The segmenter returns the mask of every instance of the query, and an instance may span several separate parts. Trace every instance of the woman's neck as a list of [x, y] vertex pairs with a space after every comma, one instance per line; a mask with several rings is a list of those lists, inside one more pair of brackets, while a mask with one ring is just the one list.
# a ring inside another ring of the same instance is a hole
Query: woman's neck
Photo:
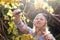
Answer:
[[39, 30], [36, 34], [36, 36], [37, 40], [43, 35], [44, 35], [44, 33], [40, 31]]
[[39, 29], [37, 27], [35, 33], [36, 31], [36, 36], [38, 39], [41, 35], [45, 35], [46, 31], [45, 29]]
[[36, 36], [37, 40], [43, 35], [41, 32], [42, 31], [38, 31], [37, 33], [36, 31]]

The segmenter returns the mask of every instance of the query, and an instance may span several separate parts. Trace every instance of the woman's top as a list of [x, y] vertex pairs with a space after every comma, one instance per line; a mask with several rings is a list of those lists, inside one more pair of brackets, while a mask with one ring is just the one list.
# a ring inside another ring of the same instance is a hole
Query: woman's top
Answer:
[[[44, 40], [45, 38], [44, 37], [46, 36], [42, 35], [41, 35], [38, 40]], [[50, 37], [51, 35], [52, 40], [56, 40], [55, 39], [52, 34], [49, 34]], [[32, 35], [36, 38], [36, 34]]]

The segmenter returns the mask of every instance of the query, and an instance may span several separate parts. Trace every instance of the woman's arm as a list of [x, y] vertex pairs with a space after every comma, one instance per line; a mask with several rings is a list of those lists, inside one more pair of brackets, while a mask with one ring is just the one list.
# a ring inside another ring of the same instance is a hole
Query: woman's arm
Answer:
[[24, 23], [21, 19], [19, 24], [17, 24], [21, 32], [22, 31], [24, 33], [29, 33], [29, 34], [33, 33], [32, 27], [31, 29], [28, 25], [27, 27], [27, 24], [24, 24]]
[[22, 14], [21, 16], [21, 10], [19, 9], [17, 9], [13, 11], [13, 15], [15, 23], [16, 24], [18, 29], [24, 33], [28, 33], [32, 32], [32, 29], [25, 24], [24, 23], [21, 19]]

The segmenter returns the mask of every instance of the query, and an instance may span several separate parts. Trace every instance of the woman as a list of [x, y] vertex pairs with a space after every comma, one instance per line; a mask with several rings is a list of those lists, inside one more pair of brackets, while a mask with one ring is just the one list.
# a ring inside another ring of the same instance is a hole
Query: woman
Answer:
[[35, 37], [39, 40], [55, 40], [55, 39], [52, 35], [48, 30], [47, 23], [46, 15], [42, 13], [38, 14], [35, 18], [33, 22], [34, 28], [35, 29], [34, 36]]
[[[46, 17], [45, 14], [41, 13], [37, 15], [37, 16], [34, 18], [34, 21], [33, 21], [33, 29], [32, 29], [23, 23], [23, 22], [21, 23], [21, 21], [18, 21], [18, 22], [15, 20], [15, 22], [17, 22], [18, 24], [17, 24], [18, 26], [22, 32], [24, 32], [33, 35], [37, 40], [55, 40], [55, 38], [52, 35], [51, 33], [48, 31], [48, 27], [47, 27], [47, 20], [46, 20]], [[19, 24], [18, 22], [20, 22]], [[16, 16], [15, 16], [16, 17]], [[18, 19], [19, 19], [19, 18]]]

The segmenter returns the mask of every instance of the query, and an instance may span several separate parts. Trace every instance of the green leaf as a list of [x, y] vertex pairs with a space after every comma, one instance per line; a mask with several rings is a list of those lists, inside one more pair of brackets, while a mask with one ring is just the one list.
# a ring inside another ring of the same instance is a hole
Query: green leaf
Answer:
[[9, 8], [5, 8], [4, 11], [4, 15], [8, 15], [7, 14], [9, 10]]

